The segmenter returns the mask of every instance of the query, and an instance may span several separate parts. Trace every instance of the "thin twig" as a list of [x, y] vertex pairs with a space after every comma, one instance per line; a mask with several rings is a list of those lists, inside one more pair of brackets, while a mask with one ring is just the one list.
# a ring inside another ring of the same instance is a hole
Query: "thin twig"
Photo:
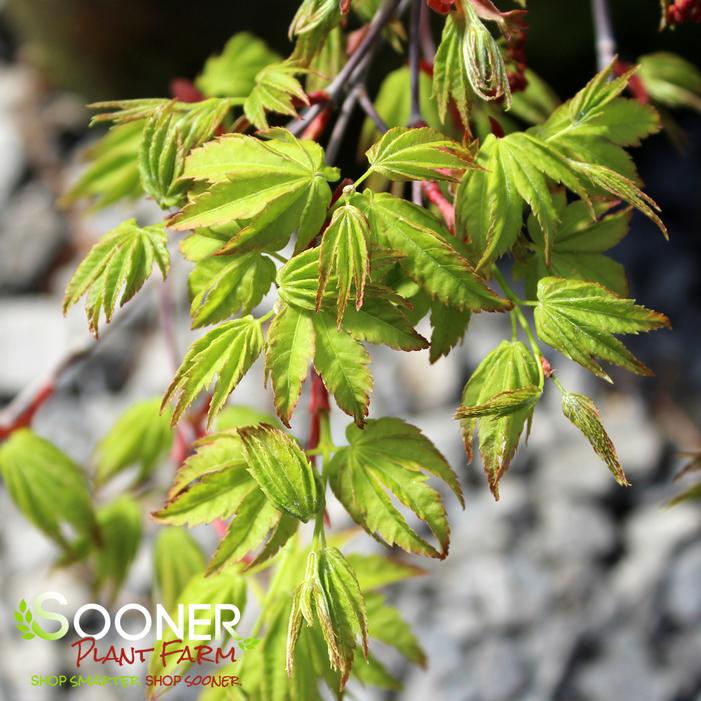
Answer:
[[420, 37], [421, 7], [425, 4], [423, 0], [412, 0], [410, 26], [409, 57], [410, 79], [411, 109], [409, 123], [410, 126], [416, 126], [423, 122], [420, 104]]
[[[325, 90], [332, 104], [339, 100], [341, 93], [351, 87], [351, 79], [354, 73], [366, 56], [380, 39], [382, 32], [386, 25], [394, 15], [400, 0], [386, 0], [379, 11], [373, 18], [370, 24], [366, 35], [341, 70]], [[323, 108], [321, 104], [315, 104], [306, 110], [300, 119], [289, 126], [289, 130], [296, 135], [303, 133], [309, 124]]]
[[174, 304], [169, 276], [161, 283], [159, 291], [159, 317], [164, 340], [166, 345], [172, 366], [173, 371], [177, 370], [180, 364], [180, 355], [174, 327]]
[[435, 59], [436, 47], [431, 28], [429, 8], [427, 2], [421, 2], [420, 31], [419, 30], [421, 47], [424, 60], [432, 65]]
[[[117, 316], [100, 336], [99, 342], [93, 337], [87, 334], [76, 340], [71, 344], [63, 357], [44, 375], [31, 382], [14, 397], [0, 412], [0, 439], [4, 439], [17, 429], [31, 425], [31, 421], [42, 406], [52, 397], [68, 370], [90, 355], [96, 349], [103, 347], [106, 339], [142, 309], [143, 302], [138, 301], [125, 309]], [[141, 300], [147, 299], [142, 293]], [[141, 293], [146, 291], [146, 285]], [[150, 281], [147, 286], [151, 286]]]
[[374, 123], [379, 131], [384, 132], [388, 131], [388, 126], [381, 116], [378, 112], [374, 104], [368, 94], [366, 86], [363, 84], [358, 84], [355, 89], [357, 93], [359, 103], [367, 115]]
[[337, 118], [326, 148], [326, 162], [332, 164], [336, 162], [341, 144], [359, 97], [357, 87], [348, 94], [343, 103], [339, 114]]
[[608, 0], [591, 0], [596, 40], [597, 63], [599, 71], [604, 70], [613, 61], [616, 51], [616, 45]]

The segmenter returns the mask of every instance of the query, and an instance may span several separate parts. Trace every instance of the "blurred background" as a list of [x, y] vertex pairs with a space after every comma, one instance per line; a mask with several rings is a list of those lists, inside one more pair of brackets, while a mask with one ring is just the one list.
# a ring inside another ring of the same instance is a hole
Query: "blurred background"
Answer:
[[[632, 339], [630, 346], [657, 375], [646, 380], [616, 372], [609, 388], [563, 358], [556, 363], [565, 386], [595, 396], [633, 487], [621, 490], [581, 436], [561, 415], [558, 397], [548, 394], [537, 410], [528, 448], [521, 449], [502, 486], [502, 501], [493, 502], [478, 464], [466, 466], [458, 428], [451, 417], [465, 381], [478, 362], [508, 332], [494, 316], [474, 317], [464, 346], [430, 367], [427, 353], [375, 352], [372, 414], [398, 413], [424, 429], [460, 473], [468, 499], [465, 513], [448, 499], [453, 532], [450, 557], [444, 563], [425, 563], [429, 574], [393, 589], [390, 598], [411, 621], [430, 658], [427, 671], [405, 667], [390, 655], [386, 660], [403, 679], [404, 691], [389, 694], [356, 688], [356, 699], [417, 701], [701, 701], [701, 510], [698, 502], [667, 509], [664, 505], [693, 480], [673, 481], [686, 459], [681, 454], [701, 447], [701, 113], [685, 110], [674, 112], [674, 141], [662, 132], [635, 153], [648, 192], [660, 203], [671, 238], [668, 244], [647, 220], [635, 216], [631, 233], [612, 253], [629, 271], [632, 297], [670, 316], [674, 329]], [[193, 78], [209, 55], [217, 52], [234, 32], [251, 30], [284, 54], [288, 49], [286, 30], [297, 3], [291, 0], [265, 4], [230, 0], [5, 0], [0, 6], [0, 406], [51, 369], [86, 332], [81, 308], [62, 318], [61, 301], [65, 283], [81, 257], [98, 237], [130, 215], [148, 221], [159, 217], [154, 205], [116, 206], [93, 215], [55, 204], [81, 171], [80, 153], [100, 135], [85, 128], [90, 114], [82, 105], [97, 99], [166, 95], [173, 77]], [[118, 415], [135, 400], [162, 394], [174, 370], [158, 325], [158, 283], [150, 285], [89, 357], [65, 375], [55, 396], [38, 413], [34, 428], [88, 467], [95, 445]], [[19, 597], [46, 590], [62, 590], [71, 601], [90, 601], [90, 592], [75, 572], [53, 570], [54, 550], [17, 512], [0, 486], [0, 700], [27, 701], [68, 697], [109, 699], [140, 698], [125, 691], [31, 688], [29, 674], [72, 672], [75, 653], [61, 644], [19, 641], [9, 618]], [[597, 69], [589, 0], [529, 0], [531, 34], [526, 48], [531, 67], [564, 99], [580, 88]], [[632, 63], [642, 54], [670, 49], [701, 66], [701, 27], [693, 24], [660, 35], [657, 0], [611, 0], [620, 58]], [[125, 602], [147, 597], [151, 580], [150, 526], [122, 598]], [[177, 303], [175, 330], [181, 351], [190, 341], [186, 302], [186, 263], [175, 264], [170, 291]], [[233, 397], [236, 402], [271, 410], [258, 365]], [[342, 156], [343, 166], [355, 168], [354, 138], [350, 136]], [[205, 530], [197, 536], [211, 549], [214, 535]], [[400, 64], [389, 50], [379, 65]], [[342, 435], [345, 419], [337, 416], [334, 431]], [[170, 698], [190, 698], [183, 689]], [[306, 431], [304, 415], [296, 426]]]

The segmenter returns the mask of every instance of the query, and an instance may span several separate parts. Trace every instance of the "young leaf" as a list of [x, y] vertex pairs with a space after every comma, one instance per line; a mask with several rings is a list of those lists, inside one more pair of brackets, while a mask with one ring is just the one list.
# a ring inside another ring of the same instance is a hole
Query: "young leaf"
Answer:
[[471, 316], [470, 311], [462, 311], [453, 307], [434, 301], [431, 306], [431, 325], [433, 329], [431, 338], [429, 358], [431, 363], [436, 363], [442, 356], [447, 356], [452, 349], [461, 342], [467, 330]]
[[309, 554], [307, 570], [304, 580], [295, 594], [289, 622], [287, 645], [287, 669], [289, 676], [293, 675], [296, 668], [294, 652], [300, 636], [302, 616], [309, 627], [319, 625], [327, 647], [332, 669], [340, 672], [340, 691], [345, 686], [351, 670], [358, 639], [363, 652], [367, 657], [368, 643], [367, 618], [364, 599], [354, 572], [348, 562], [337, 548], [327, 546], [318, 553], [313, 551]]
[[701, 71], [692, 63], [675, 54], [664, 52], [656, 52], [639, 58], [640, 69], [638, 74], [648, 95], [656, 102], [672, 108], [689, 108], [701, 113]]
[[276, 276], [276, 267], [271, 259], [256, 252], [249, 252], [241, 255], [229, 256], [211, 256], [197, 263], [189, 276], [189, 287], [192, 300], [190, 312], [194, 328], [217, 322], [240, 313], [249, 314], [261, 301], [270, 288]]
[[368, 555], [357, 553], [349, 553], [347, 558], [357, 577], [362, 591], [366, 592], [393, 584], [409, 578], [425, 574], [424, 570], [413, 565], [409, 565], [397, 559], [382, 555]]
[[319, 263], [319, 285], [316, 301], [316, 311], [320, 309], [324, 294], [330, 275], [334, 272], [338, 289], [337, 308], [337, 323], [340, 324], [353, 288], [356, 309], [361, 309], [363, 302], [366, 282], [370, 271], [370, 260], [368, 248], [369, 225], [363, 213], [355, 206], [348, 204], [335, 210], [330, 223], [321, 240]]
[[266, 112], [270, 111], [293, 117], [297, 116], [295, 101], [308, 106], [309, 101], [303, 87], [295, 76], [305, 71], [301, 67], [287, 62], [269, 64], [256, 75], [255, 85], [244, 103], [244, 112], [251, 123], [259, 129], [267, 129], [269, 126]]
[[582, 394], [565, 392], [562, 396], [562, 409], [564, 414], [584, 435], [590, 443], [598, 456], [604, 461], [618, 483], [622, 486], [630, 486], [621, 466], [616, 450], [602, 423], [598, 409], [590, 398]]
[[[240, 509], [241, 505], [251, 492], [256, 491], [256, 484], [246, 469], [246, 463], [239, 460], [238, 454], [221, 456], [231, 444], [220, 440], [203, 447], [184, 464], [183, 471], [178, 474], [175, 492], [170, 495], [163, 509], [153, 514], [154, 518], [160, 522], [172, 525], [187, 525], [192, 526], [232, 517]], [[202, 468], [214, 458], [223, 460], [216, 466], [220, 469], [208, 471], [200, 475], [198, 480], [184, 484], [186, 476], [191, 476], [193, 470]]]
[[370, 357], [363, 345], [344, 330], [337, 328], [334, 318], [325, 312], [319, 312], [312, 317], [316, 339], [314, 366], [328, 390], [332, 393], [341, 409], [354, 418], [357, 425], [362, 426], [368, 413], [369, 394], [372, 389], [372, 377], [369, 369]]
[[635, 69], [613, 78], [614, 61], [608, 67], [596, 75], [576, 96], [559, 107], [543, 125], [534, 131], [550, 143], [573, 153], [584, 151], [583, 157], [577, 160], [589, 161], [586, 154], [587, 142], [599, 137], [619, 146], [639, 145], [641, 139], [660, 130], [659, 118], [654, 108], [634, 100], [619, 97], [626, 88]]
[[[564, 195], [556, 198], [556, 205], [560, 215], [560, 222], [554, 234], [550, 268], [546, 267], [544, 249], [545, 241], [543, 231], [535, 218], [531, 215], [528, 220], [528, 231], [533, 252], [526, 265], [526, 277], [529, 297], [535, 297], [538, 279], [552, 275], [563, 278], [571, 278], [598, 283], [622, 296], [627, 294], [628, 288], [625, 270], [621, 264], [602, 254], [618, 244], [628, 232], [630, 221], [631, 211], [626, 209], [607, 214], [593, 221], [585, 204], [580, 201], [567, 205]], [[599, 213], [605, 213], [612, 207], [608, 204], [594, 208]]]
[[389, 130], [366, 153], [372, 171], [379, 173], [393, 180], [443, 180], [457, 182], [468, 167], [472, 167], [472, 156], [466, 148], [436, 130], [428, 127], [416, 128], [397, 127]]
[[201, 74], [196, 79], [195, 84], [203, 94], [209, 97], [237, 97], [242, 98], [248, 95], [254, 87], [257, 74], [266, 66], [279, 60], [279, 55], [267, 47], [266, 43], [245, 31], [234, 35], [224, 47], [221, 54], [208, 59]]
[[303, 65], [308, 65], [323, 49], [328, 37], [332, 31], [339, 23], [341, 16], [338, 0], [303, 0], [289, 27], [289, 38], [297, 37], [296, 45], [290, 59], [300, 62]]
[[445, 123], [449, 105], [453, 102], [457, 108], [463, 126], [467, 126], [469, 122], [469, 114], [470, 84], [463, 56], [463, 48], [465, 29], [465, 20], [463, 14], [453, 13], [446, 18], [441, 40], [436, 53], [434, 64], [433, 87], [441, 121]]
[[[449, 539], [449, 527], [440, 495], [427, 484], [428, 475], [433, 475], [445, 481], [463, 504], [462, 492], [456, 477], [442, 455], [418, 429], [398, 419], [385, 418], [368, 421], [364, 431], [351, 424], [346, 431], [349, 446], [338, 450], [328, 467], [330, 483], [335, 494], [355, 521], [374, 537], [391, 545], [398, 545], [407, 551], [431, 557], [444, 558], [447, 554]], [[393, 503], [390, 495], [416, 514], [431, 530], [440, 544], [440, 550], [436, 549], [413, 530]]]
[[107, 585], [111, 586], [113, 597], [117, 594], [125, 581], [130, 568], [136, 556], [142, 538], [142, 514], [140, 505], [133, 499], [125, 494], [101, 508], [96, 513], [101, 535], [101, 542], [97, 552], [96, 586], [98, 591]]
[[185, 528], [169, 527], [159, 531], [154, 544], [154, 577], [159, 593], [159, 601], [170, 611], [174, 608], [178, 598], [186, 585], [193, 577], [203, 572], [205, 565], [205, 558], [201, 548]]
[[100, 484], [104, 484], [116, 475], [133, 466], [138, 466], [138, 475], [136, 483], [140, 484], [150, 476], [160, 460], [169, 452], [173, 439], [169, 412], [163, 415], [159, 412], [160, 398], [140, 402], [129, 408], [117, 421], [99, 443], [96, 451], [97, 459], [96, 481]]
[[64, 529], [65, 525], [71, 526], [78, 534], [88, 540], [98, 540], [98, 527], [85, 475], [72, 460], [55, 446], [28, 429], [21, 429], [12, 433], [8, 440], [0, 446], [0, 473], [10, 496], [23, 515], [40, 530], [68, 551], [71, 550]]
[[285, 515], [278, 511], [259, 489], [254, 489], [244, 499], [238, 509], [236, 516], [231, 522], [224, 537], [220, 541], [208, 566], [208, 573], [215, 572], [229, 563], [238, 561], [263, 544], [263, 548], [257, 558], [251, 561], [250, 566], [262, 562], [275, 554], [296, 531], [298, 522], [293, 518]]
[[624, 201], [639, 211], [656, 224], [664, 236], [668, 239], [668, 233], [666, 227], [659, 216], [660, 208], [654, 200], [638, 188], [634, 181], [622, 175], [615, 170], [599, 164], [592, 164], [572, 161], [572, 165], [577, 172], [584, 176], [595, 186]]
[[271, 381], [278, 415], [285, 425], [289, 426], [290, 419], [301, 394], [302, 387], [315, 353], [315, 337], [312, 319], [308, 314], [285, 304], [275, 317], [268, 330], [266, 342], [265, 361], [266, 378]]
[[[289, 305], [305, 311], [316, 311], [319, 297], [320, 263], [320, 247], [314, 247], [294, 256], [278, 270], [276, 281], [279, 289], [280, 298]], [[332, 270], [328, 275], [326, 284], [322, 292], [322, 306], [327, 307], [334, 305], [338, 296], [336, 275]]]
[[459, 4], [464, 12], [467, 24], [462, 44], [462, 53], [468, 79], [473, 90], [482, 99], [488, 101], [503, 99], [506, 110], [511, 107], [511, 91], [502, 52], [496, 40], [478, 16], [472, 0], [459, 0]]
[[184, 166], [185, 151], [182, 132], [178, 127], [177, 120], [170, 105], [165, 105], [148, 118], [144, 127], [139, 156], [139, 170], [143, 187], [146, 193], [152, 197], [163, 210], [180, 205], [185, 195], [184, 183], [178, 181]]
[[365, 594], [369, 636], [374, 639], [393, 647], [398, 651], [408, 660], [422, 667], [426, 666], [427, 658], [416, 637], [397, 609], [387, 604], [385, 597], [377, 593]]
[[215, 140], [194, 151], [186, 160], [184, 177], [210, 183], [209, 188], [199, 195], [169, 222], [178, 231], [204, 226], [224, 225], [235, 221], [246, 224], [230, 243], [231, 248], [240, 240], [259, 235], [276, 222], [277, 235], [289, 235], [297, 229], [297, 250], [303, 250], [318, 233], [324, 221], [331, 198], [331, 191], [328, 183], [338, 179], [338, 170], [324, 166], [324, 152], [316, 143], [296, 139], [286, 130], [277, 129], [266, 132], [271, 138], [267, 141], [239, 134], [230, 134]]
[[392, 250], [397, 250], [405, 254], [400, 263], [406, 274], [424, 288], [434, 299], [465, 311], [503, 311], [511, 308], [511, 303], [490, 290], [475, 273], [467, 261], [455, 247], [455, 240], [430, 212], [407, 201], [383, 193], [372, 198], [370, 205], [371, 221], [373, 232], [383, 247]]
[[[461, 420], [468, 462], [472, 462], [472, 440], [478, 418], [480, 414], [478, 433], [479, 449], [490, 487], [495, 498], [499, 499], [499, 482], [508, 469], [527, 420], [530, 424], [535, 402], [540, 393], [537, 361], [521, 342], [503, 342], [485, 357], [470, 378], [464, 390], [462, 406], [458, 411], [458, 416]], [[525, 393], [526, 399], [513, 411], [489, 411], [489, 402], [498, 397], [495, 403], [513, 404], [509, 398], [514, 391], [520, 401]], [[487, 411], [479, 410], [486, 405]]]
[[[231, 560], [238, 560], [263, 544], [263, 548], [249, 567], [273, 556], [296, 531], [297, 525], [295, 518], [281, 513], [260, 489], [254, 475], [265, 477], [260, 464], [269, 465], [270, 455], [256, 456], [251, 460], [244, 441], [238, 431], [210, 435], [198, 445], [196, 453], [189, 458], [179, 470], [165, 506], [153, 516], [161, 522], [177, 525], [207, 523], [217, 519], [233, 518], [208, 567], [209, 572], [215, 571]], [[268, 426], [240, 429], [247, 432], [277, 431]], [[283, 480], [287, 477], [282, 472], [279, 477]], [[276, 456], [285, 452], [277, 449]]]
[[511, 249], [522, 227], [524, 203], [529, 205], [544, 232], [546, 261], [550, 263], [550, 253], [558, 216], [553, 194], [548, 185], [548, 179], [562, 183], [582, 197], [587, 197], [583, 184], [566, 159], [534, 136], [521, 133], [514, 133], [500, 139], [490, 135], [485, 139], [476, 162], [482, 169], [470, 171], [461, 182], [456, 195], [456, 210], [458, 229], [469, 237], [469, 247], [473, 256], [477, 261], [477, 270], [482, 269]]
[[295, 441], [282, 431], [267, 425], [239, 429], [238, 433], [242, 441], [244, 454], [248, 470], [268, 499], [280, 510], [301, 521], [305, 522], [316, 515], [320, 507], [320, 501], [314, 469], [304, 453]]
[[622, 298], [595, 283], [551, 277], [540, 279], [538, 286], [538, 304], [535, 309], [536, 331], [543, 341], [603, 379], [611, 380], [594, 358], [597, 357], [625, 368], [632, 372], [647, 376], [652, 372], [632, 354], [613, 334], [637, 333], [670, 326], [669, 320], [663, 315], [635, 304], [634, 300]]
[[108, 324], [111, 320], [120, 294], [119, 306], [123, 306], [139, 291], [149, 276], [155, 262], [165, 279], [169, 269], [170, 259], [167, 247], [167, 235], [162, 224], [142, 228], [138, 227], [135, 219], [124, 222], [101, 238], [93, 247], [77, 269], [67, 286], [63, 304], [64, 314], [82, 297], [87, 294], [86, 311], [91, 332], [97, 336], [100, 315], [103, 310]]
[[59, 202], [65, 205], [70, 205], [81, 200], [89, 200], [93, 211], [102, 209], [123, 199], [135, 200], [143, 194], [138, 165], [138, 158], [143, 126], [142, 120], [113, 127], [95, 144], [85, 151], [84, 157], [90, 164]]
[[472, 406], [461, 406], [456, 413], [456, 419], [467, 420], [486, 417], [505, 418], [523, 410], [532, 410], [543, 392], [537, 385], [528, 385], [518, 388], [501, 392], [480, 404]]
[[196, 396], [214, 383], [214, 390], [208, 413], [208, 426], [221, 410], [229, 396], [260, 354], [263, 346], [263, 336], [260, 321], [250, 316], [223, 323], [213, 329], [192, 344], [166, 392], [162, 402], [164, 408], [172, 397], [176, 400], [171, 423], [175, 425]]

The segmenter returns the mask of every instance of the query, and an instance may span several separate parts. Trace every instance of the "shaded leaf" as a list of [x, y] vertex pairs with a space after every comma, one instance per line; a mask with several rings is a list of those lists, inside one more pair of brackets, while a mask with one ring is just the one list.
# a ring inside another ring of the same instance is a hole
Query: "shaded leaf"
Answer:
[[229, 97], [246, 97], [254, 87], [257, 74], [267, 65], [279, 60], [279, 55], [267, 47], [266, 43], [245, 31], [234, 35], [226, 44], [220, 55], [208, 59], [201, 74], [196, 79], [195, 84], [206, 96]]
[[138, 467], [137, 485], [150, 476], [160, 460], [166, 456], [170, 450], [173, 440], [169, 411], [162, 415], [159, 410], [160, 406], [160, 398], [139, 402], [128, 409], [116, 422], [99, 443], [96, 451], [97, 459], [97, 482], [103, 484], [121, 472], [133, 466]]
[[185, 528], [169, 527], [159, 530], [154, 545], [154, 576], [159, 594], [159, 600], [168, 611], [173, 610], [178, 598], [186, 585], [192, 578], [204, 571], [205, 565], [205, 557], [199, 545]]
[[0, 447], [0, 472], [11, 499], [26, 518], [32, 522], [36, 527], [66, 550], [71, 551], [64, 526], [70, 526], [79, 535], [88, 540], [99, 541], [97, 524], [85, 474], [70, 458], [52, 444], [28, 429], [21, 429], [14, 432]]
[[486, 356], [471, 376], [464, 390], [462, 406], [457, 412], [464, 417], [461, 422], [468, 460], [472, 462], [472, 441], [478, 419], [470, 412], [477, 407], [481, 407], [500, 395], [525, 388], [528, 399], [518, 410], [501, 416], [485, 414], [479, 420], [478, 434], [479, 449], [492, 493], [499, 499], [499, 482], [508, 469], [517, 447], [526, 422], [531, 420], [533, 409], [533, 388], [539, 386], [539, 374], [536, 360], [522, 343], [503, 341], [498, 347]]
[[[365, 429], [361, 430], [351, 424], [346, 431], [349, 446], [337, 451], [328, 467], [330, 483], [335, 494], [355, 521], [374, 537], [391, 545], [398, 545], [407, 551], [432, 557], [446, 557], [449, 541], [449, 527], [440, 495], [427, 482], [429, 475], [437, 476], [448, 484], [462, 503], [462, 494], [457, 478], [441, 454], [419, 430], [399, 419], [385, 418], [368, 421]], [[436, 549], [411, 528], [403, 515], [392, 503], [392, 497], [409, 509], [432, 530], [440, 545], [440, 550]]]

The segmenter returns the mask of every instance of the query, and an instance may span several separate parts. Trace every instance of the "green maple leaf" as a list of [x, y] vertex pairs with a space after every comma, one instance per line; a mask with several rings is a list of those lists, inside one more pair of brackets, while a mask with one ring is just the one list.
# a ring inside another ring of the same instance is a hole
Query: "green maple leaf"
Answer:
[[461, 420], [468, 462], [472, 462], [472, 441], [476, 426], [479, 420], [478, 435], [479, 449], [486, 475], [495, 498], [499, 499], [499, 482], [508, 469], [515, 453], [526, 422], [531, 420], [534, 406], [542, 390], [539, 384], [539, 374], [536, 360], [522, 343], [503, 341], [498, 347], [486, 356], [471, 376], [464, 390], [462, 404], [457, 415]]
[[214, 390], [208, 414], [208, 426], [222, 409], [228, 397], [255, 361], [263, 348], [263, 336], [260, 321], [250, 316], [220, 324], [191, 345], [164, 396], [162, 406], [166, 405], [172, 397], [176, 400], [172, 418], [173, 426], [177, 423], [187, 408], [199, 394], [214, 383]]
[[592, 221], [589, 210], [581, 200], [568, 205], [563, 194], [556, 198], [556, 205], [561, 218], [554, 235], [550, 267], [546, 266], [544, 251], [544, 234], [536, 219], [531, 215], [528, 220], [528, 232], [532, 242], [530, 246], [533, 253], [522, 268], [526, 276], [529, 297], [535, 297], [537, 283], [540, 278], [550, 276], [578, 279], [598, 283], [620, 295], [627, 295], [628, 287], [625, 270], [621, 264], [602, 254], [618, 244], [628, 232], [631, 213], [630, 209], [607, 213], [611, 208], [611, 204], [595, 205], [596, 212], [601, 218]]
[[405, 200], [383, 193], [368, 199], [367, 206], [373, 234], [378, 244], [385, 249], [398, 251], [404, 255], [399, 261], [406, 274], [424, 289], [436, 300], [464, 311], [503, 311], [511, 308], [511, 303], [495, 294], [475, 272], [462, 254], [459, 244], [430, 212]]
[[283, 423], [288, 426], [293, 411], [300, 397], [303, 383], [307, 375], [315, 353], [315, 336], [313, 323], [310, 315], [286, 304], [274, 318], [268, 330], [266, 342], [266, 361], [265, 366], [266, 378], [270, 380], [272, 385], [276, 410]]
[[293, 117], [297, 116], [295, 101], [308, 106], [309, 101], [303, 87], [296, 76], [307, 71], [294, 63], [283, 62], [271, 64], [265, 67], [257, 74], [254, 86], [244, 103], [244, 113], [251, 123], [259, 129], [267, 129], [269, 125], [266, 112], [272, 112]]
[[409, 180], [435, 180], [458, 181], [467, 168], [472, 167], [472, 155], [465, 147], [434, 129], [428, 127], [416, 128], [396, 127], [387, 131], [366, 153], [372, 171], [396, 181]]
[[192, 152], [185, 163], [184, 177], [205, 183], [208, 187], [169, 222], [177, 230], [239, 223], [243, 227], [222, 251], [232, 248], [244, 238], [263, 234], [274, 224], [277, 237], [297, 231], [297, 250], [303, 250], [318, 233], [323, 223], [331, 197], [329, 182], [338, 179], [337, 169], [324, 166], [324, 152], [316, 143], [298, 140], [281, 128], [267, 131], [268, 141], [239, 134], [232, 134], [221, 137]]
[[[447, 554], [450, 532], [445, 510], [440, 495], [427, 483], [428, 475], [434, 475], [448, 484], [462, 503], [462, 493], [456, 477], [442, 455], [418, 429], [399, 419], [385, 418], [368, 421], [365, 430], [350, 424], [346, 432], [349, 446], [338, 450], [328, 467], [330, 482], [334, 493], [355, 521], [374, 537], [391, 545], [398, 545], [407, 551], [431, 557], [444, 558]], [[404, 516], [392, 503], [392, 495], [428, 526], [438, 541], [440, 550], [430, 544], [411, 527]]]
[[261, 301], [272, 285], [276, 275], [275, 265], [271, 259], [255, 251], [231, 256], [210, 256], [203, 259], [196, 264], [189, 277], [189, 287], [192, 300], [190, 312], [193, 328], [217, 322], [240, 313], [249, 314]]
[[535, 309], [536, 330], [540, 338], [557, 350], [603, 379], [612, 381], [594, 358], [600, 358], [642, 375], [648, 375], [652, 372], [632, 354], [614, 334], [637, 333], [670, 326], [669, 320], [664, 315], [635, 304], [634, 300], [622, 298], [596, 283], [551, 277], [540, 279], [538, 286], [538, 303]]
[[352, 290], [356, 309], [360, 309], [363, 303], [366, 281], [370, 272], [370, 257], [368, 248], [369, 226], [364, 214], [355, 206], [348, 204], [335, 210], [330, 223], [322, 237], [319, 258], [319, 284], [316, 301], [317, 312], [321, 306], [330, 275], [334, 274], [338, 292], [337, 301], [337, 324], [341, 324]]
[[121, 307], [136, 294], [150, 275], [155, 263], [165, 279], [169, 269], [170, 258], [167, 246], [167, 235], [162, 224], [142, 228], [132, 219], [121, 224], [99, 240], [80, 264], [67, 286], [64, 298], [63, 308], [65, 314], [82, 296], [87, 295], [86, 311], [91, 332], [98, 336], [100, 315], [103, 311], [107, 323], [111, 322], [118, 300]]

